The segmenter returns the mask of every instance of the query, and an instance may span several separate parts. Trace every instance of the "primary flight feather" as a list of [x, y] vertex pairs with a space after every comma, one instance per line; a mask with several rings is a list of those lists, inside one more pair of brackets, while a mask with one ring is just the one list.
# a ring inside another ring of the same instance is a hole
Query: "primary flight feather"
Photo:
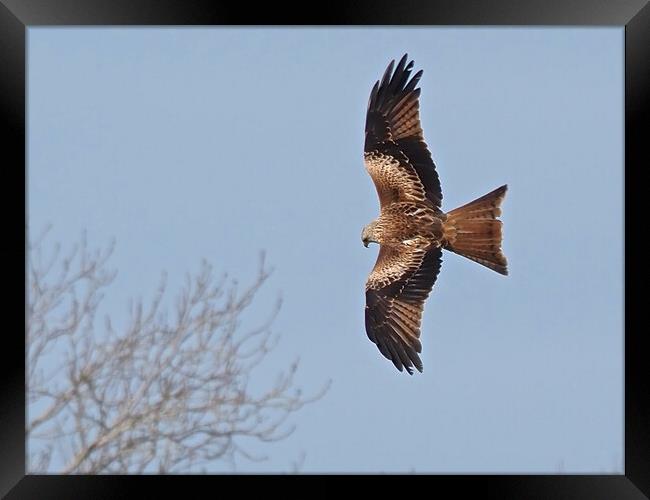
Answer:
[[506, 184], [469, 203], [447, 213], [441, 211], [442, 193], [438, 175], [422, 133], [419, 117], [420, 88], [416, 88], [422, 75], [422, 69], [411, 76], [414, 63], [404, 55], [397, 65], [392, 60], [382, 77], [372, 88], [368, 105], [365, 130], [364, 164], [376, 187], [380, 203], [380, 216], [362, 229], [362, 240], [366, 248], [371, 241], [380, 245], [377, 261], [366, 282], [365, 322], [367, 335], [385, 357], [392, 361], [398, 370], [413, 374], [413, 367], [422, 373], [420, 330], [423, 306], [440, 271], [442, 248], [473, 260], [503, 275], [507, 275], [507, 261], [501, 250], [501, 235], [500, 206], [507, 189]]

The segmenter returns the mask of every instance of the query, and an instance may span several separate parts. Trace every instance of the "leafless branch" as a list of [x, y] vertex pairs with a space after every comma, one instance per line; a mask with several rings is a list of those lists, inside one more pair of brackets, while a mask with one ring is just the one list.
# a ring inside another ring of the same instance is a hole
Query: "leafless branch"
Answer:
[[202, 262], [199, 270], [188, 278], [177, 296], [171, 316], [164, 307], [167, 283], [163, 278], [151, 302], [132, 301], [127, 326], [116, 329], [108, 315], [100, 328], [96, 316], [104, 296], [117, 274], [106, 267], [115, 245], [111, 244], [104, 251], [89, 250], [85, 237], [63, 257], [58, 244], [45, 256], [47, 231], [32, 241], [29, 252], [28, 348], [28, 424], [30, 472], [97, 473], [192, 472], [220, 460], [235, 464], [238, 459], [260, 460], [266, 457], [253, 454], [243, 441], [273, 442], [286, 438], [294, 430], [288, 419], [306, 404], [322, 398], [329, 384], [308, 398], [296, 387], [297, 360], [285, 369], [270, 387], [261, 392], [250, 387], [268, 379], [261, 364], [279, 339], [270, 329], [281, 303], [277, 301], [267, 322], [245, 332], [241, 321], [270, 274], [262, 255], [256, 280], [243, 290], [225, 276], [216, 279], [209, 263]]

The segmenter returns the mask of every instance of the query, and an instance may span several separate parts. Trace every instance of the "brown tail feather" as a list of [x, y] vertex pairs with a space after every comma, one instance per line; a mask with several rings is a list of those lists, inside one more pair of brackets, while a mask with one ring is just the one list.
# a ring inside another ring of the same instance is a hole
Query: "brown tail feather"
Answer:
[[507, 261], [501, 250], [502, 238], [502, 221], [495, 219], [501, 215], [500, 205], [506, 193], [507, 185], [504, 185], [485, 195], [469, 203], [449, 212], [443, 226], [446, 243], [444, 248], [464, 256], [481, 264], [503, 275], [507, 275]]

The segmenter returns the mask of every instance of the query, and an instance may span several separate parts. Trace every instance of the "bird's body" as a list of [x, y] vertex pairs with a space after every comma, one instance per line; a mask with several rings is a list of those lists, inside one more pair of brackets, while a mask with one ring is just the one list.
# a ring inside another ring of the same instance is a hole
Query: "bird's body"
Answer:
[[422, 372], [420, 333], [420, 327], [423, 305], [439, 273], [443, 249], [460, 254], [502, 274], [507, 274], [507, 262], [501, 251], [501, 221], [496, 219], [500, 214], [500, 205], [506, 191], [505, 185], [461, 207], [446, 213], [441, 210], [442, 194], [438, 175], [423, 137], [419, 119], [419, 90], [416, 86], [423, 72], [420, 71], [410, 78], [412, 60], [407, 66], [405, 54], [393, 73], [394, 61], [390, 63], [383, 77], [373, 88], [368, 105], [364, 154], [365, 166], [376, 187], [380, 203], [380, 216], [362, 229], [362, 241], [366, 247], [371, 241], [380, 245], [379, 256], [366, 284], [366, 303], [365, 318], [367, 335], [401, 372], [404, 368], [411, 374], [413, 366]]
[[445, 215], [422, 203], [412, 202], [397, 202], [382, 209], [380, 215], [372, 226], [372, 237], [374, 242], [384, 245], [410, 244], [417, 240], [419, 244], [427, 246], [431, 245], [440, 246], [443, 234], [442, 229], [442, 218], [446, 218]]

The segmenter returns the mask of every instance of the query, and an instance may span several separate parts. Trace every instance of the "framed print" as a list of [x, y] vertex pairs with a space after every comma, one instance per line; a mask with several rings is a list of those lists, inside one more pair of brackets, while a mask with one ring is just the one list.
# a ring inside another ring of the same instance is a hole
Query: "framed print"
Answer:
[[22, 298], [11, 292], [7, 311], [24, 310], [25, 337], [8, 332], [4, 379], [1, 493], [9, 498], [124, 495], [136, 481], [216, 481], [238, 475], [412, 475], [442, 485], [509, 498], [646, 498], [650, 495], [646, 349], [625, 292], [639, 277], [628, 272], [627, 228], [634, 228], [640, 182], [629, 181], [647, 162], [645, 131], [648, 119], [650, 8], [644, 0], [608, 3], [586, 1], [346, 3], [321, 10], [250, 9], [214, 2], [57, 2], [0, 0], [2, 104], [11, 185], [20, 185], [19, 196], [4, 196], [7, 230], [6, 258], [24, 255], [23, 266], [7, 266]]

